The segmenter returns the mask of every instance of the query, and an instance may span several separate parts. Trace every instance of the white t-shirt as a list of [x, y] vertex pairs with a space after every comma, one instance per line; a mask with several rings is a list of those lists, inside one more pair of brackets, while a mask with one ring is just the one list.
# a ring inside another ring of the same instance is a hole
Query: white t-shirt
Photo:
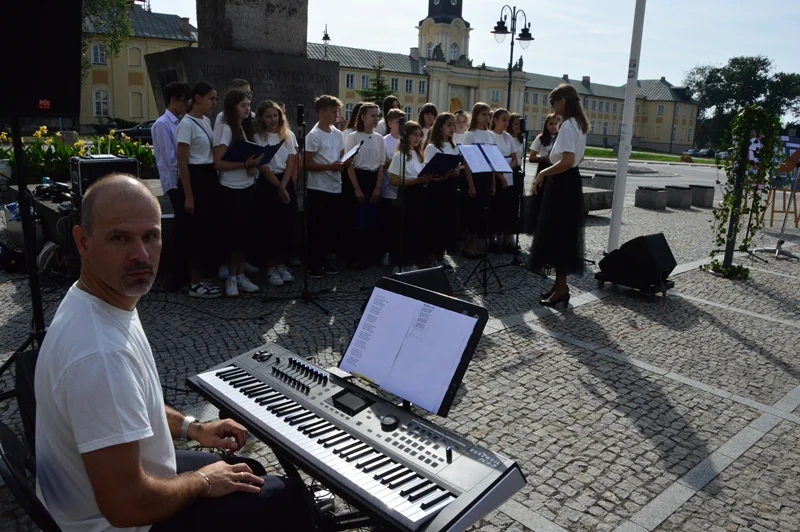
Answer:
[[430, 128], [423, 127], [422, 130], [423, 135], [422, 138], [422, 142], [424, 145], [427, 141], [430, 130]]
[[362, 145], [354, 159], [353, 164], [353, 168], [373, 171], [377, 170], [380, 166], [385, 166], [387, 157], [386, 148], [383, 136], [376, 133], [369, 134], [362, 132], [355, 132], [345, 139], [345, 152], [347, 152], [359, 143], [363, 141]]
[[204, 116], [199, 119], [185, 115], [179, 124], [177, 130], [177, 140], [178, 144], [186, 144], [190, 146], [189, 155], [189, 164], [214, 164], [212, 146], [213, 133], [210, 119]]
[[457, 133], [456, 132], [453, 136], [453, 142], [457, 144], [465, 144], [465, 138], [467, 134], [467, 132], [461, 134]]
[[387, 160], [390, 162], [386, 164], [385, 176], [382, 183], [381, 192], [381, 197], [389, 199], [397, 199], [397, 187], [392, 185], [389, 169], [391, 161], [397, 151], [400, 142], [400, 138], [395, 138], [390, 134], [389, 134], [384, 137], [384, 142], [386, 149]]
[[[129, 312], [112, 306], [73, 285], [59, 306], [40, 350], [35, 374], [36, 418], [37, 495], [63, 530], [79, 532], [116, 531], [100, 512], [81, 454], [125, 443], [138, 442], [142, 468], [148, 475], [168, 479], [176, 475], [175, 451], [167, 422], [162, 389], [150, 347], [136, 311]], [[125, 530], [140, 532], [149, 530], [149, 525]]]
[[[283, 173], [286, 168], [288, 158], [297, 153], [295, 146], [295, 139], [291, 135], [283, 143], [274, 156], [266, 166], [275, 174]], [[254, 139], [256, 143], [262, 146], [281, 144], [282, 138], [276, 133], [266, 133], [266, 138], [257, 134]]]
[[355, 132], [355, 129], [351, 128], [346, 128], [342, 133], [344, 141], [345, 140], [353, 133]]
[[548, 157], [552, 149], [553, 145], [552, 139], [549, 145], [545, 146], [543, 145], [541, 139], [541, 135], [538, 135], [534, 141], [531, 148], [539, 156]]
[[[239, 168], [235, 170], [225, 171], [219, 171], [220, 180], [220, 184], [226, 187], [234, 189], [244, 189], [249, 187], [255, 183], [255, 176], [249, 176], [246, 168]], [[213, 139], [214, 141], [214, 146], [224, 145], [230, 147], [232, 143], [232, 131], [226, 122], [220, 122], [215, 126]]]
[[375, 132], [382, 136], [384, 136], [388, 133], [385, 119], [381, 119], [378, 124], [375, 130]]
[[[306, 137], [306, 152], [314, 153], [313, 161], [318, 164], [325, 165], [332, 164], [340, 159], [344, 146], [343, 133], [332, 127], [328, 134], [316, 125]], [[340, 171], [308, 171], [308, 181], [307, 188], [330, 193], [341, 193], [342, 185]]]
[[522, 168], [522, 165], [525, 154], [525, 150], [524, 141], [520, 141], [512, 136], [512, 141], [516, 151], [518, 164], [520, 169]]
[[425, 148], [424, 155], [424, 160], [426, 163], [430, 162], [437, 153], [441, 153], [453, 155], [457, 155], [460, 153], [457, 146], [456, 147], [452, 146], [450, 142], [443, 142], [441, 149], [436, 147], [434, 144], [430, 144]]
[[574, 153], [574, 160], [572, 168], [578, 167], [584, 156], [586, 144], [586, 134], [583, 133], [574, 118], [571, 118], [567, 121], [562, 123], [555, 142], [550, 152], [549, 158], [554, 165], [562, 160], [564, 151]]
[[[411, 181], [416, 179], [425, 166], [424, 162], [416, 152], [412, 152], [411, 160], [407, 159], [403, 153], [398, 151], [393, 156], [389, 169], [389, 173], [400, 176], [402, 181], [403, 174], [406, 181]], [[404, 174], [402, 165], [405, 159], [405, 170]]]
[[[512, 154], [516, 153], [516, 148], [513, 137], [505, 131], [499, 134], [491, 132], [495, 139], [495, 143], [505, 158], [506, 161], [510, 166], [512, 161]], [[504, 173], [504, 176], [509, 185], [513, 184], [513, 174]]]
[[486, 130], [473, 130], [466, 133], [462, 144], [466, 145], [479, 144], [496, 144], [496, 138], [493, 132]]

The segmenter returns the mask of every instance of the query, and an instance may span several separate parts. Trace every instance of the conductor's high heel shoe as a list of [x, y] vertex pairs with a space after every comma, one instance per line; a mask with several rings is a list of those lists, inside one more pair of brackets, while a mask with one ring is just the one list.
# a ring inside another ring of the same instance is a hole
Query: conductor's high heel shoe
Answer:
[[564, 310], [568, 308], [570, 296], [569, 291], [563, 295], [559, 297], [554, 300], [543, 299], [539, 302], [543, 306], [555, 308], [559, 303], [563, 303]]
[[540, 297], [542, 300], [546, 300], [550, 298], [556, 289], [553, 286], [548, 292], [544, 292], [540, 293]]

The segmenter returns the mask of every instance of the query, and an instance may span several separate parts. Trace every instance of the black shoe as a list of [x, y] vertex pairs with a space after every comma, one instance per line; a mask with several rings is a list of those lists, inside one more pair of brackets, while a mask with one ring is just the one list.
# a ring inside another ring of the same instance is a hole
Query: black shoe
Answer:
[[326, 264], [322, 269], [322, 272], [326, 275], [337, 275], [339, 274], [339, 270], [334, 266], [330, 264]]
[[550, 297], [554, 292], [554, 287], [547, 292], [542, 292], [540, 295], [542, 300], [546, 300], [550, 298]]
[[560, 303], [563, 303], [564, 310], [568, 308], [570, 296], [569, 292], [566, 293], [559, 297], [554, 300], [548, 299], [544, 299], [539, 302], [543, 306], [554, 308]]
[[491, 242], [488, 246], [488, 250], [490, 253], [499, 254], [503, 252], [503, 249], [501, 245], [496, 242]]
[[323, 277], [323, 270], [320, 268], [312, 268], [308, 270], [308, 277], [312, 279], [322, 279]]

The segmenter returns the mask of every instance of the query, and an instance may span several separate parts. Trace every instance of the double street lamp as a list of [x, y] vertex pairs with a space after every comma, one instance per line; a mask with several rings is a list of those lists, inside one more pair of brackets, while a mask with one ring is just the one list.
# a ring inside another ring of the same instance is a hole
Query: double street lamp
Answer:
[[[515, 35], [519, 15], [523, 17], [522, 29], [516, 38], [519, 42], [520, 46], [523, 50], [527, 49], [530, 44], [534, 39], [530, 32], [530, 28], [531, 24], [527, 22], [527, 16], [523, 10], [517, 10], [517, 8], [506, 5], [501, 9], [500, 18], [491, 33], [494, 34], [495, 38], [498, 43], [503, 43], [505, 39], [506, 35], [511, 35], [510, 50], [510, 59], [508, 65], [507, 110], [511, 108], [511, 95], [513, 76], [513, 62]], [[506, 22], [509, 16], [507, 10], [511, 18], [510, 22], [511, 26], [509, 30]]]

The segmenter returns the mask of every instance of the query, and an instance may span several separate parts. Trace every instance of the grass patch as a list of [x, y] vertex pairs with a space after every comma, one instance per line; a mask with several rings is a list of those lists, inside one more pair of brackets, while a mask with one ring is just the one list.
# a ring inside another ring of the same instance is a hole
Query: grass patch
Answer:
[[[663, 162], [680, 162], [680, 156], [646, 152], [633, 151], [629, 160]], [[593, 148], [587, 147], [584, 156], [588, 158], [604, 158], [615, 159], [617, 158], [612, 149], [600, 148]], [[715, 165], [714, 159], [693, 157], [693, 162], [698, 164]]]

